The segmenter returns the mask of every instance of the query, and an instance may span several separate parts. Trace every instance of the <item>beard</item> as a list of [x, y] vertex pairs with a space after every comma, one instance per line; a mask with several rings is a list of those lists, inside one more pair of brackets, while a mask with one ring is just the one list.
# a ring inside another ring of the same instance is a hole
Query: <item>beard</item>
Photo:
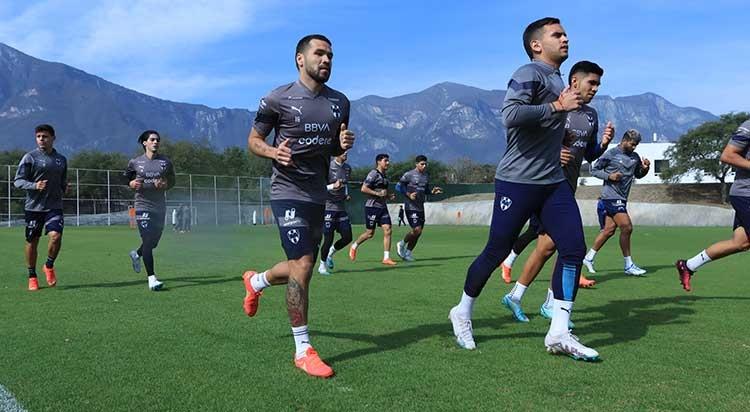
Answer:
[[321, 74], [320, 69], [307, 67], [305, 69], [308, 75], [317, 82], [321, 84], [325, 83], [330, 79], [331, 70], [329, 67], [327, 74]]

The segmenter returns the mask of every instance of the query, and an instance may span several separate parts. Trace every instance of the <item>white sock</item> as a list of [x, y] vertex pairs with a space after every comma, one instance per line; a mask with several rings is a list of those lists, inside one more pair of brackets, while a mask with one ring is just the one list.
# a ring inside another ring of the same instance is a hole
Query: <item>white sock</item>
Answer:
[[157, 282], [158, 282], [158, 280], [155, 275], [149, 275], [148, 278], [148, 283], [151, 284]]
[[328, 257], [331, 258], [332, 258], [337, 251], [334, 246], [331, 246], [329, 249], [328, 253]]
[[627, 268], [633, 265], [633, 261], [631, 256], [625, 256], [624, 259], [625, 268]]
[[352, 249], [356, 250], [358, 246], [358, 244], [356, 241], [352, 243], [351, 248]]
[[548, 308], [553, 308], [554, 294], [552, 290], [548, 288], [547, 292], [546, 299], [543, 305], [544, 306]]
[[321, 260], [320, 263], [319, 267], [321, 268], [325, 268], [326, 266], [325, 261]]
[[512, 267], [514, 263], [514, 262], [518, 256], [512, 249], [510, 253], [505, 259], [503, 263], [507, 266], [510, 267]]
[[687, 265], [688, 269], [695, 272], [698, 268], [712, 260], [707, 254], [706, 250], [704, 250], [692, 258], [687, 261]]
[[390, 252], [388, 251], [384, 251], [383, 258], [383, 260], [386, 260], [390, 258]]
[[573, 302], [555, 299], [553, 301], [553, 315], [549, 331], [549, 334], [554, 336], [568, 333], [568, 326], [573, 305]]
[[268, 287], [272, 285], [268, 282], [266, 272], [257, 273], [251, 277], [250, 282], [253, 289], [257, 292], [259, 292]]
[[307, 325], [296, 327], [292, 327], [292, 331], [295, 342], [296, 350], [296, 358], [298, 359], [304, 356], [307, 349], [311, 347], [310, 341], [308, 333], [308, 329]]
[[585, 257], [586, 260], [593, 261], [597, 253], [598, 252], [593, 249], [590, 249], [587, 253]]
[[459, 316], [465, 319], [471, 319], [475, 298], [471, 297], [464, 292], [463, 291], [458, 307], [458, 311]]
[[525, 286], [518, 282], [516, 282], [511, 291], [509, 294], [511, 299], [512, 300], [517, 303], [520, 303], [526, 290], [528, 286]]

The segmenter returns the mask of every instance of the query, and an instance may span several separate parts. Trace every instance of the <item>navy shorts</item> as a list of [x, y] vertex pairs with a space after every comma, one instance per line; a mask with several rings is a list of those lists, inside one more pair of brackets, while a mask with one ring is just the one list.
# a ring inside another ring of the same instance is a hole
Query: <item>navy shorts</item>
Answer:
[[743, 227], [748, 235], [750, 236], [750, 197], [738, 196], [729, 196], [730, 202], [735, 211], [733, 230], [737, 229], [739, 227]]
[[377, 226], [388, 225], [392, 224], [389, 213], [387, 208], [373, 207], [365, 207], [365, 217], [366, 219], [365, 224], [367, 229], [373, 229]]
[[136, 210], [136, 217], [135, 217], [140, 235], [143, 240], [149, 240], [153, 242], [152, 246], [155, 248], [162, 235], [165, 223], [165, 218], [164, 214], [150, 211], [143, 211]]
[[325, 206], [308, 202], [292, 200], [271, 200], [272, 210], [277, 222], [282, 246], [288, 259], [295, 260], [309, 254], [316, 254], [322, 237], [324, 221]]
[[55, 209], [45, 212], [25, 211], [25, 220], [26, 224], [25, 233], [25, 237], [28, 242], [32, 241], [33, 239], [41, 237], [43, 228], [45, 235], [51, 232], [57, 232], [62, 234], [64, 226], [64, 220], [63, 211], [60, 209]]
[[612, 217], [619, 213], [627, 213], [627, 201], [610, 199], [600, 199], [597, 205], [597, 213], [601, 229], [603, 229], [605, 225], [606, 218], [607, 216]]
[[326, 210], [324, 217], [324, 233], [328, 234], [336, 231], [341, 232], [348, 227], [348, 228], [351, 233], [351, 226], [350, 219], [346, 211], [336, 211]]
[[534, 232], [538, 235], [541, 235], [546, 233], [546, 232], [540, 220], [538, 215], [535, 213], [530, 216], [529, 221], [529, 228], [526, 230], [530, 230]]
[[408, 221], [411, 228], [422, 227], [425, 225], [425, 211], [407, 210], [405, 211]]

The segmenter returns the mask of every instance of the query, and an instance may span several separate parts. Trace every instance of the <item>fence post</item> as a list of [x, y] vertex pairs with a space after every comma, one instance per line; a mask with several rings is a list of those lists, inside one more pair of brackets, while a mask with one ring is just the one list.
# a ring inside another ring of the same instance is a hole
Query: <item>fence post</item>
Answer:
[[9, 164], [7, 167], [8, 180], [7, 187], [8, 193], [7, 191], [8, 200], [7, 198], [8, 214], [8, 224], [7, 222], [8, 227], [11, 227], [11, 220], [12, 216], [11, 211], [11, 167]]
[[214, 186], [214, 199], [215, 219], [215, 226], [218, 226], [218, 210], [217, 189], [217, 176], [215, 175], [213, 176]]
[[77, 167], [76, 172], [76, 226], [80, 226], [80, 187], [79, 174], [79, 170]]
[[237, 196], [238, 204], [237, 202], [238, 208], [238, 224], [242, 226], [241, 212], [242, 214], [241, 203], [241, 202], [240, 179], [238, 175], [236, 178], [237, 182]]
[[112, 225], [111, 224], [111, 216], [110, 195], [110, 172], [111, 171], [107, 170], [107, 216], [108, 226]]
[[[197, 223], [197, 212], [196, 210], [194, 214], [193, 205], [193, 200], [192, 179], [192, 174], [189, 174], [189, 199], [191, 216], [191, 220], [195, 219], [195, 223]], [[193, 223], [192, 221], [191, 224]]]
[[265, 222], [265, 217], [263, 201], [263, 178], [259, 177], [259, 188], [260, 208], [261, 224], [263, 225], [267, 224]]

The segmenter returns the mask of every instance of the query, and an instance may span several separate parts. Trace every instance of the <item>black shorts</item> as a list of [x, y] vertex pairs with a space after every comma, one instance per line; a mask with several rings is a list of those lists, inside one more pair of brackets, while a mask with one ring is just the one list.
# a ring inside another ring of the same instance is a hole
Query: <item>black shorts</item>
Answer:
[[600, 199], [597, 204], [597, 213], [599, 220], [601, 230], [605, 227], [606, 217], [613, 217], [619, 213], [627, 213], [627, 201], [610, 199]]
[[62, 234], [64, 226], [64, 220], [63, 211], [60, 209], [56, 209], [44, 212], [25, 211], [25, 223], [26, 221], [25, 235], [26, 241], [31, 242], [33, 239], [41, 237], [43, 228], [45, 235], [51, 232], [57, 232]]
[[365, 224], [367, 229], [373, 229], [377, 226], [388, 225], [392, 225], [389, 213], [387, 208], [373, 207], [365, 207], [365, 217], [366, 219]]
[[348, 228], [351, 233], [351, 224], [350, 219], [346, 211], [334, 211], [326, 210], [324, 217], [324, 231], [326, 234], [331, 233], [337, 231], [340, 233]]
[[143, 240], [152, 240], [157, 244], [162, 235], [165, 223], [165, 217], [163, 213], [148, 211], [142, 211], [136, 210], [136, 221], [140, 235]]
[[408, 222], [411, 228], [422, 227], [425, 225], [425, 211], [407, 210], [406, 209], [405, 213], [408, 219]]
[[325, 206], [308, 202], [291, 200], [271, 200], [272, 210], [277, 222], [282, 246], [288, 259], [293, 260], [298, 259], [308, 254], [316, 254], [321, 240], [323, 231]]
[[739, 227], [743, 227], [748, 235], [750, 237], [750, 197], [738, 196], [730, 196], [729, 199], [731, 204], [735, 211], [735, 214], [733, 226], [733, 231]]

